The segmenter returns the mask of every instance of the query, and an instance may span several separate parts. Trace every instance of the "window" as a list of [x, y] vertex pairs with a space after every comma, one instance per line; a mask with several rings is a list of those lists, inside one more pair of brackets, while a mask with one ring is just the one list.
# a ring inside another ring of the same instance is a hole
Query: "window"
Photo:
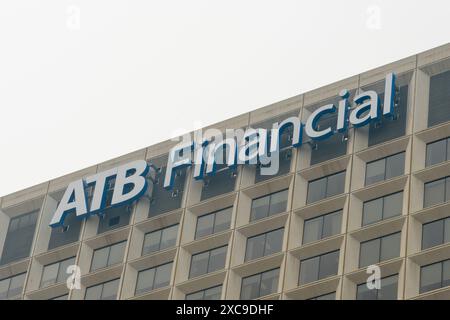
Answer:
[[404, 174], [405, 151], [391, 156], [374, 161], [367, 163], [366, 168], [366, 172], [365, 185], [369, 185], [378, 182], [390, 179]]
[[[390, 117], [379, 117], [378, 121], [372, 121], [369, 125], [368, 147], [381, 143], [403, 136], [406, 131], [406, 121], [408, 102], [408, 85], [401, 86], [396, 94], [394, 105], [394, 118]], [[382, 104], [384, 99], [384, 93], [380, 93], [379, 98], [380, 104]]]
[[105, 209], [100, 212], [99, 217], [99, 221], [97, 233], [99, 234], [107, 232], [118, 228], [123, 227], [129, 224], [130, 219], [133, 208], [131, 205], [120, 206], [116, 207], [112, 207], [111, 204], [114, 188], [115, 183], [115, 179], [109, 179], [107, 182], [106, 199], [105, 201], [106, 205]]
[[371, 265], [394, 258], [398, 257], [400, 254], [400, 249], [401, 231], [393, 234], [385, 236], [371, 240], [360, 243], [360, 254], [359, 267], [365, 267]]
[[[310, 164], [311, 166], [325, 161], [337, 158], [346, 154], [347, 152], [347, 133], [337, 133], [336, 128], [338, 114], [336, 113], [328, 113], [321, 116], [317, 123], [317, 129], [322, 130], [329, 127], [333, 130], [334, 134], [326, 139], [322, 140], [317, 140], [313, 142], [313, 146], [311, 149], [311, 157]], [[308, 108], [312, 111], [324, 105], [331, 104], [338, 106], [339, 101], [339, 97], [328, 99]], [[350, 93], [349, 101], [351, 101], [354, 94], [354, 89]]]
[[0, 280], [0, 300], [10, 299], [11, 298], [15, 298], [21, 295], [22, 293], [25, 280], [26, 273], [21, 273], [23, 274], [16, 275], [9, 278], [4, 279]]
[[200, 199], [202, 201], [208, 199], [231, 192], [235, 189], [237, 174], [236, 169], [228, 167], [226, 163], [227, 155], [227, 148], [222, 147], [217, 150], [216, 155], [217, 156], [216, 163], [216, 170], [214, 175], [205, 177], [203, 180], [203, 184]]
[[277, 292], [279, 273], [279, 268], [267, 271], [257, 274], [243, 278], [242, 277], [241, 291], [240, 298], [244, 300], [254, 299], [271, 294]]
[[304, 221], [303, 236], [303, 244], [305, 244], [325, 238], [341, 233], [341, 227], [342, 209], [334, 212], [323, 215], [315, 218], [309, 219]]
[[442, 219], [427, 223], [422, 225], [422, 250], [430, 248], [439, 245], [450, 242], [450, 217], [448, 218]]
[[286, 211], [288, 194], [288, 189], [280, 191], [259, 198], [253, 199], [252, 204], [250, 221], [253, 221], [265, 218], [269, 216], [277, 214]]
[[224, 268], [228, 246], [223, 246], [218, 248], [192, 255], [191, 262], [189, 278], [191, 278], [219, 270]]
[[422, 293], [441, 288], [445, 287], [450, 285], [450, 260], [446, 260], [439, 262], [421, 267], [420, 289], [420, 293]]
[[399, 192], [389, 195], [375, 199], [364, 202], [363, 207], [362, 225], [364, 226], [383, 220], [398, 216], [402, 214], [403, 202], [403, 192]]
[[219, 285], [214, 287], [202, 290], [189, 294], [186, 295], [185, 299], [188, 300], [218, 300], [221, 298], [222, 286], [223, 285]]
[[64, 294], [64, 295], [59, 296], [49, 299], [50, 300], [68, 300], [68, 296], [69, 296], [68, 294]]
[[142, 251], [142, 255], [144, 255], [152, 253], [169, 248], [175, 246], [178, 232], [178, 224], [162, 229], [150, 232], [145, 234], [144, 239]]
[[336, 298], [336, 292], [333, 292], [319, 296], [308, 299], [309, 300], [335, 300]]
[[126, 240], [112, 245], [94, 250], [91, 267], [91, 272], [99, 269], [108, 267], [122, 262], [124, 257], [124, 253], [126, 245]]
[[442, 73], [430, 77], [429, 105], [428, 118], [428, 126], [430, 127], [450, 120], [450, 70]]
[[160, 288], [168, 286], [170, 282], [171, 275], [173, 263], [171, 262], [165, 264], [150, 268], [145, 270], [139, 271], [137, 279], [135, 294], [136, 295], [140, 294]]
[[3, 249], [0, 265], [3, 265], [9, 263], [28, 257], [30, 253], [35, 231], [39, 210], [36, 210], [29, 213], [19, 216], [10, 219], [9, 225]]
[[167, 190], [163, 187], [166, 171], [166, 167], [168, 158], [168, 154], [150, 161], [151, 163], [157, 167], [151, 197], [149, 211], [149, 217], [154, 217], [180, 208], [181, 206], [183, 196], [187, 170], [186, 167], [175, 169], [173, 184], [172, 190]]
[[119, 279], [117, 279], [106, 282], [93, 286], [87, 288], [85, 294], [85, 300], [116, 300], [117, 296], [118, 289], [119, 283]]
[[302, 285], [315, 281], [329, 277], [337, 274], [338, 270], [339, 260], [339, 255], [340, 251], [339, 250], [331, 252], [325, 254], [303, 260], [300, 263], [300, 267], [299, 284]]
[[450, 138], [447, 138], [436, 141], [427, 144], [426, 149], [426, 167], [441, 163], [450, 159], [450, 148], [449, 146], [450, 142]]
[[345, 184], [345, 171], [344, 171], [331, 175], [315, 180], [308, 182], [308, 188], [307, 203], [311, 203], [330, 197], [340, 194], [344, 192]]
[[[273, 174], [267, 174], [261, 175], [261, 169], [268, 166], [261, 163], [256, 164], [256, 171], [254, 183], [258, 183], [266, 180], [271, 179], [277, 176], [281, 176], [288, 173], [291, 170], [292, 150], [293, 127], [290, 125], [280, 132], [279, 141], [279, 154], [273, 156], [279, 160], [278, 165], [278, 171]], [[272, 139], [272, 134], [271, 130], [274, 123], [279, 123], [286, 119], [290, 117], [299, 115], [300, 110], [295, 110], [295, 111], [282, 114], [258, 124], [252, 125], [252, 127], [256, 128], [267, 129], [267, 137], [268, 141]]]
[[68, 267], [75, 264], [75, 257], [70, 257], [72, 258], [67, 259], [51, 264], [44, 266], [40, 286], [41, 288], [65, 281], [69, 275], [67, 272]]
[[356, 295], [357, 300], [396, 300], [397, 298], [398, 279], [398, 275], [395, 275], [387, 277], [381, 279], [381, 285], [380, 289], [370, 289], [367, 287], [367, 283], [362, 283], [357, 286], [357, 297]]
[[231, 221], [231, 217], [233, 206], [228, 208], [224, 209], [198, 217], [197, 220], [195, 239], [196, 239], [223, 231], [229, 229]]
[[247, 241], [246, 250], [245, 261], [247, 261], [255, 259], [275, 253], [280, 252], [282, 248], [284, 228], [279, 229], [248, 238]]
[[445, 177], [434, 181], [428, 182], [424, 184], [424, 208], [429, 207], [433, 205], [446, 202], [450, 199], [450, 177]]
[[78, 241], [79, 239], [82, 224], [82, 220], [78, 218], [75, 214], [70, 214], [66, 216], [64, 223], [65, 223], [65, 226], [51, 228], [51, 234], [48, 249], [49, 250], [56, 248]]

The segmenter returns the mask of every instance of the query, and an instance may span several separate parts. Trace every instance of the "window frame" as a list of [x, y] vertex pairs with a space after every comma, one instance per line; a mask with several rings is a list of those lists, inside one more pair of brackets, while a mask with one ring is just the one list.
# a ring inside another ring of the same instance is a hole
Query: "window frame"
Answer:
[[[364, 186], [370, 186], [375, 184], [378, 183], [399, 177], [405, 174], [405, 163], [404, 163], [406, 159], [406, 151], [402, 151], [391, 155], [381, 158], [367, 162], [365, 168], [365, 177]], [[403, 173], [389, 178], [390, 179], [386, 179], [387, 167], [387, 163], [388, 159], [397, 156], [401, 154], [404, 154], [403, 171]], [[376, 162], [380, 161], [383, 160], [384, 164], [384, 166], [383, 179], [379, 181], [368, 184], [367, 181], [367, 170], [369, 165]]]
[[[338, 275], [339, 271], [339, 264], [341, 259], [340, 254], [341, 254], [341, 250], [340, 249], [336, 249], [331, 251], [325, 252], [321, 254], [317, 255], [301, 260], [300, 259], [299, 267], [299, 271], [298, 278], [297, 282], [298, 286], [303, 286], [308, 285], [312, 283]], [[303, 283], [301, 283], [301, 278], [302, 262], [314, 259], [319, 258], [317, 274], [317, 279], [314, 280], [309, 282]], [[337, 252], [338, 252], [338, 258], [336, 274], [320, 278], [321, 264], [322, 257]]]
[[[251, 236], [246, 238], [246, 246], [244, 256], [244, 262], [253, 261], [257, 259], [263, 258], [283, 251], [284, 233], [284, 226], [276, 229], [270, 230], [266, 232]], [[262, 256], [250, 259], [247, 259], [248, 245], [248, 240], [254, 238], [258, 237], [264, 235], [264, 247], [263, 254]], [[272, 253], [270, 254], [266, 254], [267, 246], [267, 235], [271, 233], [273, 233], [279, 231], [279, 230], [283, 230], [281, 242], [281, 248], [279, 252]]]
[[[213, 212], [208, 213], [198, 216], [197, 215], [195, 229], [194, 240], [200, 239], [219, 233], [215, 231], [216, 227], [216, 219], [217, 213], [230, 209], [231, 209], [230, 216], [230, 222], [229, 220], [230, 226], [227, 228], [230, 229], [234, 206], [230, 206], [225, 208], [213, 211]], [[198, 231], [198, 227], [199, 219], [203, 217], [210, 216], [210, 215], [214, 215], [212, 229], [212, 233], [198, 237], [197, 235]], [[225, 232], [225, 230], [221, 231], [218, 232]]]
[[[284, 188], [284, 189], [267, 194], [259, 197], [253, 198], [251, 200], [251, 206], [250, 211], [251, 209], [250, 216], [250, 222], [262, 220], [275, 215], [280, 214], [287, 211], [287, 207], [289, 199], [289, 188]], [[253, 204], [255, 200], [259, 200], [268, 197], [269, 199], [268, 209], [267, 213], [263, 218], [253, 219], [252, 215], [253, 211]], [[283, 211], [276, 213], [271, 214], [272, 201], [273, 195], [278, 194], [283, 192], [287, 192], [286, 204], [286, 208]]]
[[[175, 226], [178, 226], [177, 231], [177, 235], [175, 239], [175, 245], [173, 246], [162, 249], [162, 250], [166, 250], [175, 247], [178, 239], [178, 235], [180, 226], [180, 223], [176, 223], [162, 228], [147, 232], [144, 235], [143, 244], [142, 242], [141, 256], [145, 256], [157, 253], [157, 252], [161, 251], [161, 247], [163, 232], [165, 230], [171, 228]], [[145, 242], [146, 238], [149, 234], [156, 233], [156, 232], [160, 232], [158, 245], [158, 249], [152, 252], [144, 253], [145, 246]]]
[[[308, 181], [307, 187], [306, 202], [307, 205], [321, 201], [328, 198], [340, 195], [345, 193], [345, 183], [347, 176], [347, 170], [342, 170], [335, 173], [331, 174], [315, 179]], [[328, 187], [329, 189], [328, 183], [329, 177], [338, 175], [344, 173], [345, 173], [344, 177], [344, 181], [343, 192], [341, 193], [329, 196], [328, 193]], [[325, 187], [325, 197], [311, 202], [308, 201], [310, 192], [310, 184], [320, 180], [326, 180]]]
[[[385, 198], [402, 193], [402, 203], [401, 201], [402, 207], [402, 211], [399, 215], [390, 217], [387, 219], [395, 218], [399, 217], [403, 215], [403, 199], [404, 195], [402, 189], [401, 191], [399, 191], [384, 195], [380, 197], [374, 198], [363, 202], [363, 208], [361, 220], [361, 227], [365, 227], [368, 226], [387, 220], [385, 217]], [[364, 224], [364, 216], [365, 212], [364, 208], [365, 204], [374, 201], [379, 200], [382, 199], [382, 204], [381, 219], [372, 223]]]
[[[134, 296], [142, 295], [143, 294], [159, 289], [169, 287], [172, 274], [173, 273], [174, 261], [170, 261], [170, 262], [163, 263], [152, 267], [140, 270], [137, 273], [135, 286], [134, 291]], [[169, 265], [170, 264], [172, 264], [172, 268], [169, 277], [169, 284], [165, 286], [155, 288], [155, 281], [157, 274], [158, 268]], [[137, 293], [138, 288], [139, 273], [146, 271], [151, 270], [154, 269], [152, 284], [151, 288], [146, 288], [142, 290], [144, 291]]]
[[[210, 249], [195, 253], [196, 254], [191, 255], [190, 260], [190, 264], [188, 276], [188, 279], [192, 279], [200, 277], [213, 272], [219, 271], [224, 269], [226, 264], [226, 260], [228, 253], [228, 244], [226, 244], [221, 246]], [[193, 257], [202, 254], [206, 253], [207, 251], [208, 253], [207, 267], [206, 268], [207, 272], [199, 275], [193, 276], [191, 274]], [[210, 262], [211, 256], [211, 252], [225, 247], [227, 247], [227, 250], [225, 255], [225, 259], [224, 266], [220, 269], [212, 271], [209, 271]]]
[[[249, 275], [241, 278], [241, 284], [240, 295], [240, 299], [244, 299], [242, 298], [243, 288], [243, 280], [254, 276], [258, 276], [258, 296], [253, 298], [249, 298], [253, 300], [256, 299], [263, 297], [261, 294], [262, 278], [263, 274], [265, 274], [273, 271], [278, 270], [278, 276], [277, 283], [277, 287], [279, 286], [280, 268], [281, 267], [278, 267], [263, 271], [259, 273]], [[278, 290], [275, 292], [273, 292], [269, 294], [269, 295], [278, 292]], [[268, 296], [267, 295], [263, 295], [266, 296]]]
[[358, 268], [364, 268], [368, 266], [362, 266], [361, 263], [361, 244], [371, 242], [376, 240], [380, 241], [378, 253], [378, 257], [376, 264], [393, 259], [395, 259], [396, 258], [392, 258], [385, 260], [381, 260], [382, 243], [381, 242], [383, 238], [389, 237], [400, 233], [400, 237], [399, 250], [400, 248], [399, 257], [401, 253], [401, 239], [402, 231], [398, 231], [388, 234], [375, 238], [360, 242]]
[[[302, 241], [302, 245], [310, 244], [325, 239], [338, 235], [342, 233], [342, 223], [343, 209], [341, 209], [330, 212], [314, 217], [304, 220], [303, 225]], [[340, 212], [341, 225], [341, 229], [339, 233], [325, 237], [324, 236], [324, 225], [325, 217], [337, 213]], [[313, 220], [319, 219], [320, 217], [321, 219], [321, 234], [320, 238], [312, 241], [308, 242], [305, 243], [305, 235], [306, 223]]]
[[[45, 265], [43, 267], [39, 284], [39, 289], [47, 288], [53, 285], [57, 284], [62, 283], [63, 280], [59, 280], [58, 282], [59, 271], [60, 273], [61, 263], [62, 263], [69, 260], [74, 259], [74, 265], [76, 261], [76, 256], [72, 256], [72, 257], [67, 258], [56, 262]], [[48, 285], [45, 286], [44, 287], [42, 282], [45, 270], [45, 268], [50, 266], [54, 265], [57, 264], [58, 266], [58, 268], [56, 274], [55, 281], [52, 283]], [[66, 276], [69, 277], [69, 275]]]
[[[125, 257], [126, 244], [127, 240], [123, 240], [110, 245], [109, 245], [94, 249], [93, 252], [89, 272], [94, 272], [96, 271], [105, 269], [110, 267], [116, 265], [120, 264], [120, 262], [115, 264], [109, 264], [109, 261], [112, 247], [120, 244], [125, 243], [124, 253], [124, 257], [122, 257], [122, 264]], [[95, 269], [92, 269], [95, 256], [95, 252], [96, 252], [108, 248], [109, 248], [108, 253], [108, 255], [106, 261], [106, 266]]]

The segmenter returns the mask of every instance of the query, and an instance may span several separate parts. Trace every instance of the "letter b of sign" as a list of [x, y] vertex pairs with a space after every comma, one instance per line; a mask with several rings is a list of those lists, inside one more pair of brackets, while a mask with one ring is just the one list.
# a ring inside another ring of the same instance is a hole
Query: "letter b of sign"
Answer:
[[67, 279], [66, 281], [67, 287], [69, 290], [76, 289], [81, 289], [80, 281], [81, 275], [81, 270], [79, 266], [75, 265], [71, 265], [67, 267], [66, 273], [70, 275]]

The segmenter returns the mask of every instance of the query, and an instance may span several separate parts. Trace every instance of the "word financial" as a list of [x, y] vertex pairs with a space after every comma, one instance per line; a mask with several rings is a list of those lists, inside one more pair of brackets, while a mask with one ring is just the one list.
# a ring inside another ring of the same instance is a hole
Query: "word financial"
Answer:
[[[328, 104], [314, 110], [303, 125], [299, 117], [292, 116], [280, 122], [274, 123], [271, 130], [247, 128], [239, 140], [236, 133], [224, 139], [209, 140], [202, 138], [198, 141], [189, 141], [180, 143], [170, 150], [164, 181], [164, 187], [170, 190], [173, 186], [176, 171], [182, 168], [193, 167], [193, 178], [201, 181], [206, 176], [214, 176], [216, 172], [216, 166], [218, 162], [218, 153], [223, 158], [223, 153], [218, 150], [226, 150], [226, 155], [224, 161], [227, 167], [232, 168], [242, 164], [261, 164], [261, 175], [272, 175], [278, 173], [278, 159], [282, 135], [288, 129], [291, 133], [291, 146], [297, 148], [301, 146], [303, 139], [303, 131], [312, 140], [324, 140], [337, 133], [345, 133], [351, 125], [355, 128], [364, 126], [383, 117], [395, 119], [394, 101], [396, 89], [395, 83], [396, 77], [392, 72], [385, 76], [384, 100], [381, 108], [381, 102], [377, 92], [370, 90], [357, 94], [353, 99], [354, 108], [350, 110], [349, 95], [349, 90], [342, 90], [339, 94], [340, 99], [337, 106], [333, 104]], [[110, 170], [101, 172], [84, 179], [77, 180], [69, 184], [57, 208], [49, 226], [55, 227], [62, 226], [67, 215], [73, 213], [79, 218], [84, 218], [96, 214], [101, 214], [106, 207], [107, 184], [114, 179], [114, 186], [110, 206], [114, 207], [126, 205], [136, 201], [148, 191], [148, 174], [155, 168], [144, 160], [137, 160]], [[337, 113], [336, 130], [331, 127], [319, 128], [318, 123], [323, 116]], [[88, 205], [87, 189], [93, 191]]]

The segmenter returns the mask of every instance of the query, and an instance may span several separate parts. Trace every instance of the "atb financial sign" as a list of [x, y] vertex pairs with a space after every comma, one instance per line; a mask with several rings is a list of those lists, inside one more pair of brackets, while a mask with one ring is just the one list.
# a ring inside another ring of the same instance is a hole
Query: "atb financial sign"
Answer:
[[[384, 100], [382, 104], [377, 93], [371, 90], [360, 93], [353, 98], [353, 108], [350, 107], [348, 90], [342, 90], [339, 94], [340, 99], [338, 105], [330, 104], [318, 108], [309, 116], [306, 122], [302, 123], [299, 117], [292, 116], [280, 122], [273, 123], [272, 129], [248, 128], [244, 131], [228, 130], [225, 137], [214, 136], [214, 139], [207, 139], [202, 136], [192, 141], [185, 141], [178, 144], [170, 150], [164, 181], [164, 187], [168, 190], [172, 189], [176, 170], [185, 167], [192, 167], [194, 179], [201, 180], [206, 176], [214, 176], [217, 163], [225, 164], [230, 168], [234, 168], [239, 165], [251, 165], [261, 164], [261, 175], [275, 175], [278, 171], [279, 152], [282, 133], [289, 129], [291, 133], [291, 146], [297, 148], [301, 147], [304, 133], [312, 140], [324, 140], [337, 133], [345, 133], [351, 126], [355, 128], [365, 126], [381, 117], [393, 119], [395, 112], [394, 100], [396, 89], [395, 83], [396, 77], [392, 72], [385, 76]], [[107, 186], [110, 180], [114, 179], [114, 186], [110, 206], [114, 207], [127, 205], [134, 202], [147, 193], [155, 172], [155, 167], [144, 160], [137, 160], [118, 167], [95, 174], [84, 179], [76, 180], [69, 184], [58, 206], [50, 223], [51, 227], [62, 226], [67, 215], [74, 214], [81, 219], [97, 214], [101, 214], [106, 207]], [[322, 116], [337, 113], [336, 131], [331, 128], [319, 128], [318, 123]], [[90, 189], [90, 200], [87, 194]], [[226, 150], [225, 157], [223, 151]]]

